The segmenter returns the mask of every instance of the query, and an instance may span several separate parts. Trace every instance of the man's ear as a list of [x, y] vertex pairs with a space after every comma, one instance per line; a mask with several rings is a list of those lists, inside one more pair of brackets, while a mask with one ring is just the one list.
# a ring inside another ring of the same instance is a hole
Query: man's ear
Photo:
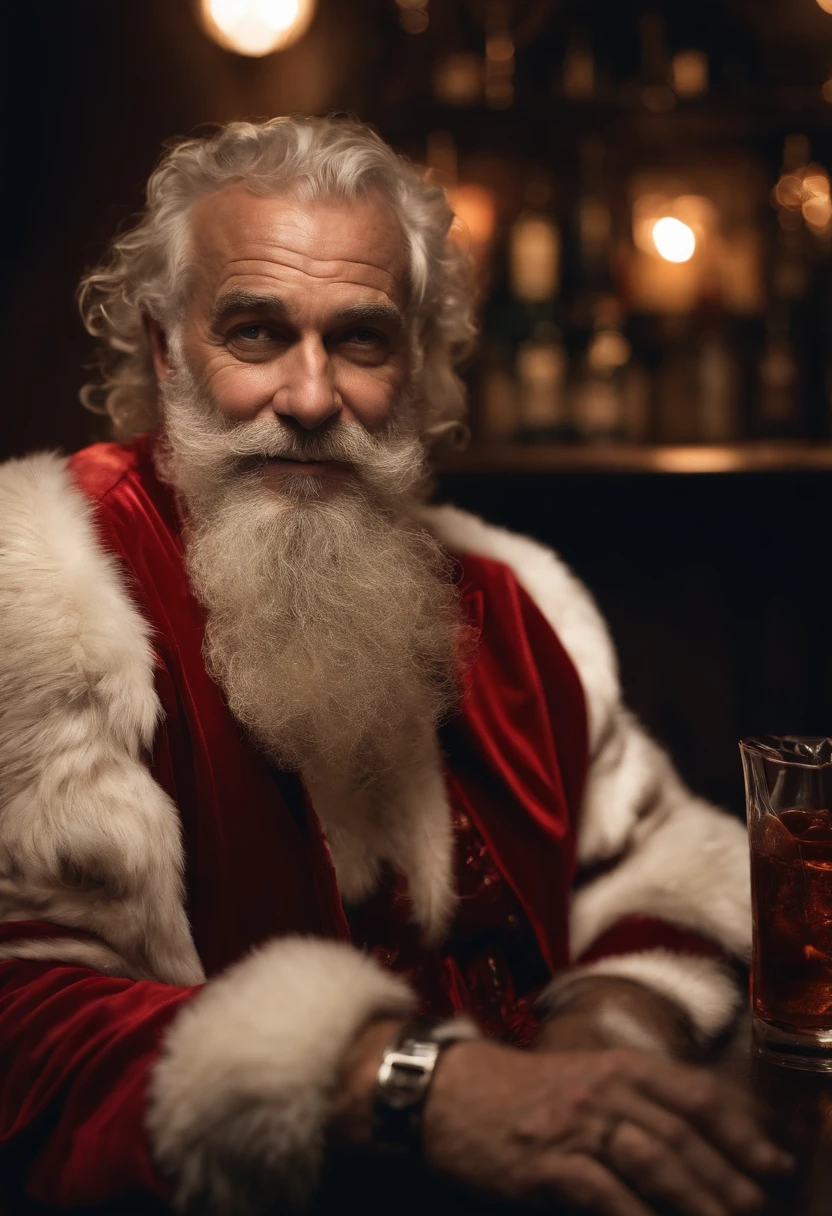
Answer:
[[152, 357], [157, 380], [161, 383], [166, 381], [170, 373], [170, 369], [168, 345], [166, 334], [159, 323], [147, 313], [143, 313], [143, 324], [150, 344]]

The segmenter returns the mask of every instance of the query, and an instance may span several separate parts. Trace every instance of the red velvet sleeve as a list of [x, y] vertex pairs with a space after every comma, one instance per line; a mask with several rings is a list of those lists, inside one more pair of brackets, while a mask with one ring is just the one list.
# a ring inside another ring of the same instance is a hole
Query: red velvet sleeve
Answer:
[[677, 926], [667, 921], [652, 917], [631, 915], [623, 917], [598, 937], [576, 962], [583, 964], [618, 955], [629, 954], [662, 947], [675, 953], [728, 960], [728, 955], [719, 944], [709, 937]]
[[5, 1216], [31, 1211], [33, 1202], [56, 1208], [102, 1205], [100, 1212], [125, 1212], [137, 1201], [140, 1212], [167, 1211], [167, 1188], [151, 1161], [144, 1124], [149, 1075], [157, 1058], [161, 1037], [179, 1010], [199, 989], [109, 977], [86, 968], [39, 961], [14, 960], [0, 962], [0, 1208]]

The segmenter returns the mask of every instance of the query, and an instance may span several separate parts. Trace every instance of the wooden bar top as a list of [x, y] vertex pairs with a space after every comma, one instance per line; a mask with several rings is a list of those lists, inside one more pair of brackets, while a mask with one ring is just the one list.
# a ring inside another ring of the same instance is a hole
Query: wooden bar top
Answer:
[[773, 1195], [764, 1216], [832, 1216], [832, 1074], [820, 1074], [790, 1068], [763, 1060], [752, 1052], [750, 1018], [746, 1017], [733, 1040], [714, 1067], [719, 1074], [753, 1095], [770, 1114], [770, 1126], [775, 1139], [795, 1155], [798, 1165], [794, 1180], [778, 1194]]
[[443, 460], [440, 472], [448, 474], [528, 475], [565, 474], [706, 474], [825, 472], [832, 470], [832, 443], [816, 441], [758, 441], [730, 444], [647, 445], [618, 443], [550, 444], [526, 444], [514, 443], [475, 445]]

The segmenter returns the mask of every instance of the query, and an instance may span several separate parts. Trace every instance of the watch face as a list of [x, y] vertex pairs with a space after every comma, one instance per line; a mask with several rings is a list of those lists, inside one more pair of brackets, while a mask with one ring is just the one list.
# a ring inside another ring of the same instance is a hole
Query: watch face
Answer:
[[434, 1041], [425, 1034], [425, 1028], [420, 1026], [418, 1036], [413, 1028], [402, 1031], [384, 1053], [377, 1080], [374, 1113], [373, 1136], [377, 1142], [395, 1147], [418, 1150], [420, 1144], [421, 1116], [424, 1103], [442, 1045]]

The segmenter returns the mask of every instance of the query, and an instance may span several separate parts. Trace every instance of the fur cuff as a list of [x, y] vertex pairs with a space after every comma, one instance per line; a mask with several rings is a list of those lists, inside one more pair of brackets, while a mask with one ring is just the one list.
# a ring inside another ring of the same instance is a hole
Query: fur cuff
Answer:
[[[741, 996], [735, 977], [726, 965], [714, 959], [672, 952], [662, 947], [625, 955], [617, 955], [573, 968], [557, 978], [547, 987], [540, 999], [541, 1006], [549, 1014], [555, 1013], [562, 997], [573, 983], [590, 976], [618, 977], [639, 983], [673, 1002], [686, 1014], [700, 1041], [705, 1044], [726, 1030], [738, 1013], [741, 1003]], [[645, 1047], [644, 1033], [637, 1037], [621, 1022], [621, 1046]]]
[[364, 1024], [378, 1016], [408, 1016], [415, 1001], [404, 983], [349, 946], [312, 939], [289, 938], [273, 941], [207, 984], [203, 991], [178, 1015], [166, 1038], [163, 1054], [154, 1071], [149, 1122], [152, 1144], [158, 1164], [174, 1178], [177, 1208], [227, 1216], [252, 1216], [286, 1206], [300, 1207], [311, 1200], [323, 1162], [325, 1132], [338, 1070], [349, 1044]]

